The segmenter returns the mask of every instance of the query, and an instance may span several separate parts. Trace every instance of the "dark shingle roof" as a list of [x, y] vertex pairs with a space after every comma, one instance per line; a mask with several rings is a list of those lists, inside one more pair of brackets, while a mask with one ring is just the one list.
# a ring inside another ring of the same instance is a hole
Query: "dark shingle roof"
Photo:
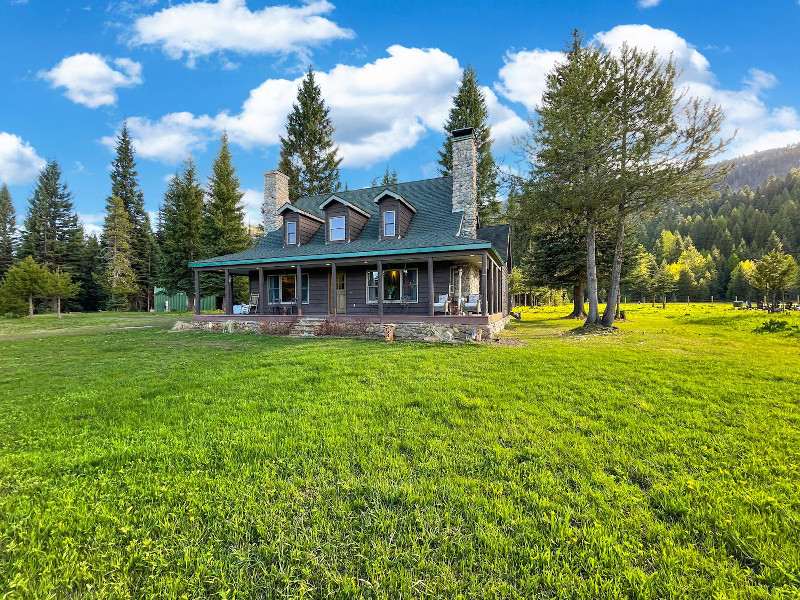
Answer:
[[490, 226], [480, 227], [477, 232], [477, 238], [490, 242], [497, 251], [503, 261], [507, 261], [509, 246], [510, 225], [505, 224]]
[[[371, 215], [357, 239], [347, 243], [335, 244], [326, 244], [324, 227], [320, 227], [309, 243], [300, 246], [284, 247], [282, 229], [267, 234], [251, 249], [238, 253], [206, 259], [191, 263], [193, 267], [252, 263], [259, 262], [283, 262], [298, 258], [330, 258], [340, 256], [363, 256], [412, 252], [416, 250], [476, 249], [490, 247], [487, 239], [476, 239], [457, 235], [460, 228], [462, 213], [452, 213], [452, 177], [441, 177], [432, 179], [347, 191], [334, 192], [336, 196], [356, 206]], [[380, 240], [378, 234], [378, 207], [373, 201], [384, 189], [400, 195], [417, 209], [417, 213], [413, 216], [406, 236], [400, 239], [390, 239]], [[333, 194], [326, 194], [297, 199], [294, 205], [297, 209], [325, 219], [325, 211], [318, 208]], [[497, 248], [500, 259], [505, 260], [507, 253]]]

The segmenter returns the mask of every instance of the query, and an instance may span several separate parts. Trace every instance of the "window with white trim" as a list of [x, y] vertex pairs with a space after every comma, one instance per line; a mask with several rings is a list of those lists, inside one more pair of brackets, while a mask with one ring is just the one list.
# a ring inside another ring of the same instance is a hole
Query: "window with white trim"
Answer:
[[385, 210], [383, 213], [383, 228], [384, 230], [383, 235], [386, 237], [392, 237], [396, 235], [396, 212], [393, 210]]
[[345, 216], [333, 216], [329, 218], [329, 241], [344, 241], [346, 238], [345, 225], [346, 221]]
[[[296, 290], [295, 286], [296, 278], [296, 274], [285, 274], [283, 275], [269, 275], [267, 278], [268, 300], [268, 304], [291, 304], [295, 298]], [[302, 304], [309, 304], [309, 274], [302, 274], [301, 286]]]
[[[418, 303], [418, 269], [413, 269], [388, 269], [383, 271], [383, 299], [384, 303], [399, 302]], [[366, 303], [378, 303], [378, 271], [368, 271], [366, 275]]]
[[297, 241], [297, 221], [286, 221], [286, 245], [296, 245]]

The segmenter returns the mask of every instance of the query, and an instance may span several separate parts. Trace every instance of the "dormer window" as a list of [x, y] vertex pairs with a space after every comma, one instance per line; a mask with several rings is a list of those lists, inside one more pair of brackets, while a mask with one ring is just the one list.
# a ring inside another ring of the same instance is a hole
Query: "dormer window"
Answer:
[[345, 216], [331, 216], [329, 219], [329, 241], [344, 241], [346, 238], [346, 227], [345, 229], [346, 221]]
[[396, 234], [396, 211], [392, 210], [386, 210], [382, 212], [383, 216], [383, 235], [386, 237], [394, 237]]
[[297, 245], [297, 222], [293, 221], [286, 221], [286, 245]]

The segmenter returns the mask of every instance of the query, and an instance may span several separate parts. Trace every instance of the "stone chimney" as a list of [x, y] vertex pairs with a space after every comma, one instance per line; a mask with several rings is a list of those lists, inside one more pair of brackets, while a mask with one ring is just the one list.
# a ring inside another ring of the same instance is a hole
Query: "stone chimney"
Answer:
[[477, 237], [477, 185], [476, 181], [477, 169], [477, 162], [475, 137], [473, 128], [464, 128], [452, 132], [452, 176], [453, 180], [452, 201], [453, 212], [463, 212], [462, 223], [460, 235], [473, 238]]
[[276, 169], [264, 173], [264, 197], [261, 209], [264, 222], [264, 234], [279, 230], [282, 226], [282, 217], [278, 214], [278, 210], [282, 208], [285, 204], [289, 203], [289, 177]]

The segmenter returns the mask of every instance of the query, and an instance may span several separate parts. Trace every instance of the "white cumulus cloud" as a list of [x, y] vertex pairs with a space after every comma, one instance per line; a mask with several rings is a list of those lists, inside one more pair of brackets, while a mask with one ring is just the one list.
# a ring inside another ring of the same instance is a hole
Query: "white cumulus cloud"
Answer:
[[504, 58], [504, 64], [498, 74], [499, 80], [494, 87], [498, 93], [509, 100], [521, 103], [529, 112], [533, 112], [540, 101], [542, 95], [546, 88], [546, 76], [563, 56], [562, 52], [540, 49], [508, 52]]
[[752, 67], [743, 78], [741, 89], [728, 89], [720, 85], [712, 70], [709, 61], [691, 44], [671, 30], [653, 28], [647, 25], [624, 25], [597, 34], [596, 38], [612, 52], [618, 51], [624, 41], [643, 50], [655, 50], [665, 59], [671, 55], [682, 70], [679, 83], [692, 96], [710, 100], [722, 107], [726, 118], [722, 131], [725, 136], [737, 135], [725, 155], [730, 157], [785, 145], [800, 142], [800, 118], [795, 108], [787, 106], [771, 107], [767, 104], [767, 92], [780, 83], [773, 74]]
[[27, 142], [17, 135], [5, 132], [0, 132], [0, 182], [12, 185], [29, 183], [45, 165], [45, 160], [39, 156], [34, 148]]
[[174, 59], [186, 59], [189, 66], [194, 66], [196, 59], [218, 52], [228, 51], [243, 54], [298, 54], [304, 61], [308, 58], [311, 48], [336, 39], [349, 39], [355, 35], [352, 30], [341, 27], [325, 16], [334, 10], [334, 6], [326, 0], [309, 1], [298, 6], [269, 6], [253, 11], [249, 9], [245, 0], [220, 0], [216, 2], [188, 2], [167, 7], [153, 14], [138, 18], [135, 22], [129, 40], [132, 45], [159, 46], [167, 56]]
[[93, 108], [108, 105], [115, 105], [117, 101], [117, 89], [132, 87], [143, 82], [141, 64], [128, 58], [119, 58], [110, 60], [98, 54], [80, 53], [65, 58], [49, 71], [39, 71], [39, 77], [50, 82], [53, 88], [64, 88], [66, 96], [74, 102]]
[[[315, 76], [336, 128], [335, 136], [345, 167], [367, 167], [386, 160], [396, 153], [413, 147], [430, 132], [440, 132], [459, 82], [462, 70], [455, 58], [440, 50], [412, 48], [395, 45], [387, 49], [387, 56], [361, 66], [338, 65], [327, 72], [317, 72]], [[129, 118], [127, 122], [139, 156], [173, 163], [183, 159], [188, 153], [205, 147], [209, 140], [227, 130], [231, 142], [245, 148], [276, 146], [284, 132], [287, 115], [295, 99], [302, 77], [294, 79], [269, 79], [251, 91], [238, 113], [221, 112], [213, 116], [181, 112], [168, 114], [155, 121], [140, 117]], [[492, 90], [485, 88], [491, 123], [499, 144], [509, 144], [512, 135], [522, 131], [526, 125], [515, 113], [501, 104]], [[113, 147], [114, 137], [103, 138], [105, 145]]]
[[638, 0], [637, 5], [640, 8], [649, 8], [657, 6], [661, 3], [661, 0]]
[[[723, 108], [726, 118], [722, 133], [726, 138], [736, 133], [736, 138], [725, 155], [732, 156], [794, 143], [800, 142], [800, 118], [795, 108], [788, 106], [770, 107], [767, 102], [768, 92], [780, 83], [774, 75], [753, 67], [743, 76], [741, 88], [731, 89], [721, 86], [712, 70], [710, 61], [693, 45], [672, 30], [654, 28], [648, 25], [621, 25], [593, 36], [610, 52], [618, 53], [624, 42], [645, 51], [656, 50], [663, 59], [673, 57], [681, 71], [678, 84], [692, 96], [710, 100]], [[545, 88], [547, 74], [561, 57], [561, 53], [543, 49], [507, 53], [504, 65], [498, 73], [499, 80], [494, 87], [499, 95], [509, 100], [522, 103], [528, 111], [533, 112]]]

